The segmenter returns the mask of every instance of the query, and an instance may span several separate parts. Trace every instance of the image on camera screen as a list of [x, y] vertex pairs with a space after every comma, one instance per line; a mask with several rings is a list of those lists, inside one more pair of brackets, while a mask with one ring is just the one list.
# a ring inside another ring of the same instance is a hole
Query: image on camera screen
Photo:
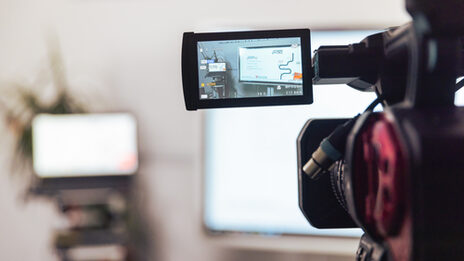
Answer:
[[303, 96], [303, 76], [301, 46], [301, 39], [297, 37], [289, 37], [287, 38], [245, 39], [237, 40], [199, 41], [197, 45], [199, 90], [200, 99], [254, 98], [259, 97], [288, 96]]

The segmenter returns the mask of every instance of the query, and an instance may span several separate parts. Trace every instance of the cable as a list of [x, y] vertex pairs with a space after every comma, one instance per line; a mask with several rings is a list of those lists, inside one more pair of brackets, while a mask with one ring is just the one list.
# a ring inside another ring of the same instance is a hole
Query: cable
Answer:
[[464, 88], [464, 78], [460, 80], [456, 85], [455, 91], [457, 91], [461, 89], [463, 86]]
[[[338, 126], [327, 138], [323, 139], [320, 145], [316, 151], [312, 154], [310, 160], [303, 166], [303, 170], [310, 178], [315, 180], [319, 178], [321, 174], [328, 170], [335, 162], [339, 160], [344, 156], [347, 137], [354, 125], [360, 115], [359, 114], [353, 118], [347, 121], [343, 124]], [[372, 111], [380, 103], [384, 100], [384, 96], [380, 95], [366, 108], [365, 112]]]
[[303, 171], [312, 179], [318, 179], [320, 175], [329, 169], [334, 163], [342, 158], [345, 152], [346, 140], [349, 133], [350, 132], [359, 116], [359, 114], [353, 118], [338, 126], [327, 138], [323, 139], [320, 145], [317, 149], [311, 156], [310, 160], [303, 166]]
[[[353, 119], [349, 120], [343, 124], [338, 126], [328, 137], [323, 140], [318, 148], [312, 155], [310, 159], [303, 167], [303, 171], [312, 179], [318, 179], [323, 172], [328, 170], [336, 161], [342, 158], [345, 152], [346, 139], [349, 133], [350, 132], [359, 116], [360, 115], [356, 115]], [[384, 96], [380, 95], [366, 108], [365, 112], [372, 111], [380, 103], [384, 100]]]
[[384, 100], [384, 97], [381, 95], [379, 96], [368, 106], [364, 112], [373, 111], [376, 106]]

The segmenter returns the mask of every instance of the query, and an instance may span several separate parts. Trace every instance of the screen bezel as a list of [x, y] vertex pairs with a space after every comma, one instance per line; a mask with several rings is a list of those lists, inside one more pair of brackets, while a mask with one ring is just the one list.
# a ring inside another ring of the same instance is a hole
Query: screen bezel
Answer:
[[[302, 104], [310, 104], [313, 102], [312, 85], [310, 37], [310, 29], [293, 29], [291, 30], [277, 30], [255, 31], [230, 32], [212, 33], [184, 33], [184, 37], [182, 55], [182, 69], [184, 96], [187, 110], [191, 110], [213, 108], [240, 107], [261, 106], [289, 105]], [[249, 98], [204, 99], [200, 99], [198, 82], [199, 76], [197, 63], [198, 59], [197, 46], [198, 42], [205, 41], [235, 40], [252, 39], [277, 38], [287, 38], [290, 37], [298, 37], [301, 41], [301, 52], [302, 58], [307, 57], [307, 59], [302, 59], [303, 85], [302, 83], [303, 95], [293, 96], [257, 97]]]

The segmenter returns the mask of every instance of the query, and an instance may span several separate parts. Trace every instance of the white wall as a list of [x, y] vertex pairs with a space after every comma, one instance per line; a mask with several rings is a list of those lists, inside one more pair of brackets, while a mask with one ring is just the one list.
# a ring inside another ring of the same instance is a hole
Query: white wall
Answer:
[[[217, 247], [211, 238], [206, 237], [200, 228], [200, 179], [196, 159], [201, 150], [200, 137], [200, 113], [186, 112], [183, 104], [180, 73], [180, 51], [182, 31], [281, 28], [376, 28], [398, 25], [407, 21], [408, 17], [404, 10], [402, 0], [311, 0], [290, 0], [286, 1], [250, 0], [221, 1], [203, 0], [192, 1], [182, 0], [0, 0], [0, 82], [15, 80], [31, 82], [47, 62], [45, 43], [48, 35], [56, 35], [61, 45], [70, 84], [76, 92], [88, 96], [93, 107], [102, 110], [125, 110], [133, 112], [139, 120], [142, 160], [141, 175], [145, 185], [147, 206], [153, 221], [156, 240], [152, 243], [157, 258], [163, 260], [305, 260], [309, 258], [307, 254], [255, 251], [249, 250], [237, 251], [224, 247]], [[49, 202], [35, 200], [25, 205], [17, 201], [15, 192], [19, 180], [11, 179], [6, 166], [0, 174], [0, 260], [52, 260], [48, 231], [60, 221]], [[9, 147], [2, 145], [3, 167], [7, 164]], [[333, 260], [319, 254], [310, 260]], [[2, 134], [3, 144], [7, 138]]]

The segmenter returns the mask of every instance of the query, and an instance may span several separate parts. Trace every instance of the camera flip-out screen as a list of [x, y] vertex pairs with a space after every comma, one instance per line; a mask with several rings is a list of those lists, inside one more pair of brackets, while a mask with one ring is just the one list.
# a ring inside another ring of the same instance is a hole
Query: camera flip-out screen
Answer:
[[310, 53], [310, 31], [306, 29], [292, 30], [257, 31], [218, 33], [184, 33], [182, 56], [182, 71], [184, 95], [187, 109], [192, 110], [207, 108], [256, 106], [302, 104], [312, 104], [312, 79]]

